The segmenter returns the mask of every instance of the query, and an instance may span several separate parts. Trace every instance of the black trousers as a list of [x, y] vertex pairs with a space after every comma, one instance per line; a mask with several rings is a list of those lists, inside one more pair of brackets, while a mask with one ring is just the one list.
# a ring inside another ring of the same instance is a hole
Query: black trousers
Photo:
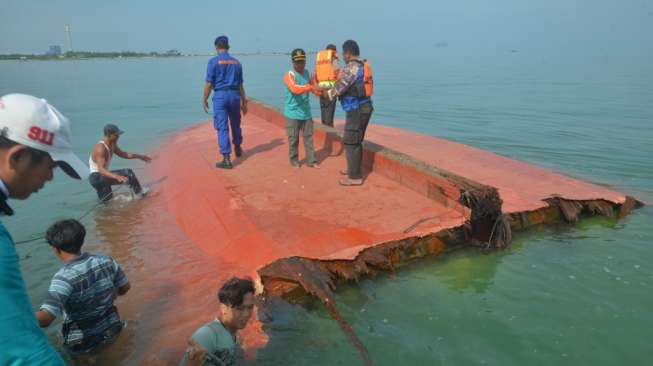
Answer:
[[[114, 179], [103, 176], [99, 172], [94, 172], [89, 177], [89, 182], [97, 192], [98, 197], [101, 201], [105, 202], [113, 198], [111, 186], [116, 185], [120, 185], [121, 183]], [[127, 182], [136, 195], [142, 192], [142, 188], [132, 169], [119, 169], [117, 170], [112, 170], [111, 172], [128, 178]]]
[[322, 124], [333, 127], [334, 123], [334, 116], [337, 100], [336, 98], [329, 100], [329, 98], [321, 96], [320, 98], [321, 120]]
[[367, 127], [369, 123], [373, 110], [372, 101], [362, 105], [357, 109], [346, 113], [345, 129], [343, 139], [344, 146], [347, 163], [347, 174], [350, 179], [362, 179], [362, 170], [361, 172], [363, 150], [362, 145]]

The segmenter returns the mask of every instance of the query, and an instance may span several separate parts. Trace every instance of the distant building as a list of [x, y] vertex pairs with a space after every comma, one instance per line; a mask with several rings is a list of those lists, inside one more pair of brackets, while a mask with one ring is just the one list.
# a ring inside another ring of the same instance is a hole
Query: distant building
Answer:
[[62, 51], [61, 46], [57, 45], [51, 45], [45, 55], [48, 56], [58, 56], [62, 55]]

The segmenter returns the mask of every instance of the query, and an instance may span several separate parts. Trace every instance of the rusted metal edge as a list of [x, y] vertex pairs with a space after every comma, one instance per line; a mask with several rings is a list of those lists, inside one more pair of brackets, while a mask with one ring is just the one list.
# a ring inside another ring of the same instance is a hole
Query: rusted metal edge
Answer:
[[[307, 300], [307, 294], [333, 302], [333, 292], [340, 281], [356, 281], [365, 276], [375, 276], [379, 271], [392, 272], [397, 268], [420, 258], [441, 255], [460, 248], [471, 246], [489, 249], [488, 243], [475, 239], [468, 224], [444, 230], [421, 237], [416, 236], [379, 244], [361, 251], [356, 257], [350, 260], [328, 260], [299, 257], [292, 257], [280, 259], [259, 269], [258, 273], [264, 286], [265, 297], [281, 297], [293, 303], [300, 303]], [[512, 231], [523, 231], [535, 226], [560, 222], [573, 223], [584, 217], [603, 216], [618, 219], [635, 208], [641, 207], [643, 204], [629, 196], [623, 205], [604, 200], [569, 200], [558, 197], [547, 200], [549, 206], [533, 211], [508, 214], [501, 216]]]
[[[373, 361], [368, 351], [351, 326], [341, 315], [337, 309], [334, 293], [339, 283], [356, 281], [365, 276], [375, 276], [379, 271], [393, 272], [399, 267], [428, 256], [438, 256], [468, 246], [480, 247], [484, 250], [492, 249], [492, 238], [484, 242], [474, 238], [472, 225], [462, 225], [423, 236], [416, 236], [380, 244], [364, 249], [352, 260], [329, 260], [315, 259], [296, 256], [277, 260], [259, 269], [258, 272], [264, 291], [262, 295], [264, 304], [266, 298], [279, 297], [293, 303], [305, 303], [314, 297], [321, 301], [329, 313], [337, 322], [351, 343], [358, 351], [365, 365], [372, 365]], [[492, 229], [492, 235], [499, 235], [497, 230], [505, 230], [507, 236], [504, 240], [511, 241], [512, 230], [523, 231], [534, 226], [564, 221], [572, 223], [583, 217], [599, 215], [619, 219], [635, 208], [644, 204], [628, 196], [624, 204], [618, 204], [604, 200], [573, 201], [558, 197], [548, 200], [549, 206], [533, 211], [508, 214], [502, 214]]]

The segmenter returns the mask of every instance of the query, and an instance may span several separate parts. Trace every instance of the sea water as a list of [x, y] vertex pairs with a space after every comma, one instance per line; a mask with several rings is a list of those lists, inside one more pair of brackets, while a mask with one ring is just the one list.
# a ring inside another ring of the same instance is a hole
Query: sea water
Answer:
[[[471, 248], [438, 258], [421, 260], [392, 274], [384, 274], [338, 289], [338, 307], [369, 349], [376, 365], [509, 365], [538, 364], [649, 365], [653, 299], [653, 211], [646, 206], [621, 221], [593, 217], [573, 226], [562, 224], [546, 228], [536, 228], [517, 235], [510, 250], [485, 254]], [[454, 47], [435, 47], [420, 51], [421, 57], [403, 57], [400, 52], [386, 53], [378, 50], [367, 53], [375, 72], [375, 110], [372, 121], [450, 139], [547, 167], [578, 178], [602, 184], [649, 202], [653, 201], [653, 67], [646, 60], [605, 53], [564, 55], [500, 49], [465, 50]], [[126, 130], [119, 143], [125, 151], [148, 152], [184, 128], [211, 118], [202, 111], [201, 100], [207, 57], [163, 58], [0, 63], [0, 94], [23, 92], [46, 98], [73, 121], [75, 150], [84, 161], [108, 121]], [[53, 220], [80, 216], [92, 210], [83, 220], [88, 232], [89, 250], [109, 254], [120, 260], [135, 286], [119, 308], [132, 325], [125, 335], [124, 351], [103, 364], [147, 364], [146, 339], [162, 333], [175, 334], [180, 346], [162, 358], [172, 363], [189, 334], [182, 321], [159, 323], [159, 317], [174, 317], [175, 311], [165, 306], [186, 289], [182, 286], [149, 293], [144, 289], [171, 276], [204, 271], [196, 266], [176, 267], [179, 258], [162, 250], [156, 258], [142, 249], [154, 246], [152, 236], [138, 230], [142, 221], [154, 219], [146, 200], [97, 207], [95, 193], [87, 182], [73, 182], [57, 171], [55, 180], [27, 201], [11, 201], [17, 215], [2, 219], [18, 242], [40, 237]], [[359, 364], [359, 358], [338, 327], [319, 303], [304, 307], [275, 302], [273, 319], [264, 326], [271, 340], [252, 363], [275, 365], [310, 365]], [[279, 108], [283, 102], [283, 73], [291, 67], [286, 56], [242, 56], [247, 94]], [[43, 300], [51, 277], [60, 265], [43, 239], [18, 244], [21, 266], [35, 310]], [[209, 320], [215, 313], [214, 286], [187, 285], [199, 303], [196, 317]], [[138, 175], [144, 174], [144, 163], [115, 159], [112, 168], [132, 167]], [[57, 327], [49, 327], [49, 338], [61, 349]], [[141, 311], [133, 302], [150, 301], [149, 311]], [[319, 117], [318, 101], [312, 100], [314, 115]], [[155, 270], [155, 260], [166, 264]]]

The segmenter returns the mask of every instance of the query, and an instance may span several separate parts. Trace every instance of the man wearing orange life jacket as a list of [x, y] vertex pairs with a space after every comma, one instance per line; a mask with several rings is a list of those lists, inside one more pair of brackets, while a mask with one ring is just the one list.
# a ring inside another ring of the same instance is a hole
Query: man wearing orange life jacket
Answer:
[[[339, 68], [339, 64], [336, 46], [332, 44], [328, 44], [324, 50], [318, 52], [316, 59], [315, 76], [317, 80], [319, 88], [324, 89], [334, 88]], [[333, 126], [334, 114], [335, 112], [336, 100], [327, 98], [326, 93], [321, 93], [320, 96], [321, 120], [323, 125]]]
[[371, 68], [367, 60], [360, 60], [359, 55], [359, 46], [354, 40], [347, 40], [343, 45], [343, 55], [346, 65], [339, 73], [335, 87], [325, 92], [332, 101], [336, 96], [340, 98], [343, 109], [346, 113], [345, 129], [343, 139], [348, 170], [340, 172], [348, 177], [339, 181], [342, 186], [357, 186], [363, 183], [361, 168], [363, 151], [362, 145], [367, 127], [373, 111], [373, 107], [371, 98], [373, 91], [373, 82]]

